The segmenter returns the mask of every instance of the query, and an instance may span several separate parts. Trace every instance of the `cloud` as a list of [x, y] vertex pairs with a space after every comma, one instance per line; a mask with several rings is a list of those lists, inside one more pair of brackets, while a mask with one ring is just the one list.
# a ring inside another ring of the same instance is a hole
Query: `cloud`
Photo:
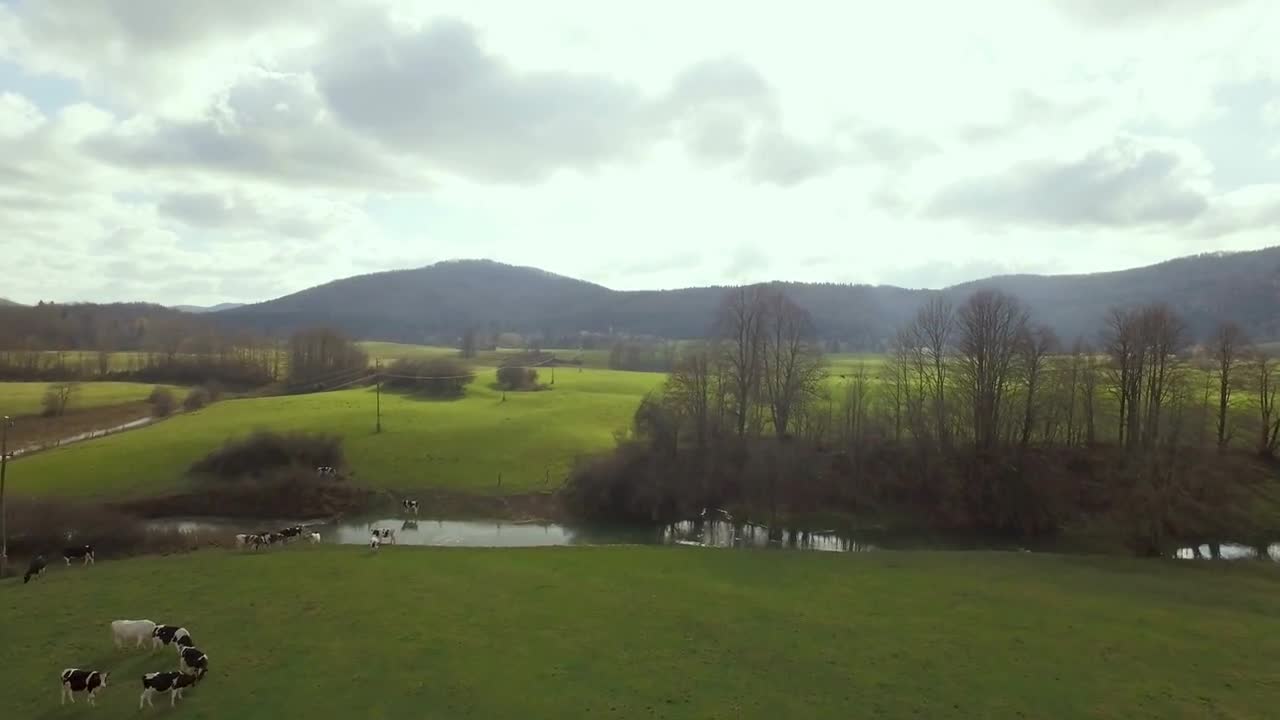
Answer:
[[1063, 13], [1082, 24], [1112, 28], [1117, 28], [1161, 21], [1190, 21], [1207, 14], [1229, 10], [1233, 6], [1243, 5], [1243, 0], [1055, 0], [1055, 4]]
[[748, 166], [749, 175], [758, 182], [766, 182], [785, 187], [793, 186], [812, 178], [822, 175], [834, 168], [840, 161], [834, 150], [802, 142], [777, 131], [769, 131], [759, 138], [752, 148]]
[[1006, 223], [1070, 227], [1075, 226], [1125, 227], [1157, 224], [1184, 225], [1202, 215], [1209, 206], [1204, 170], [1192, 151], [1181, 146], [1122, 139], [1082, 157], [1064, 161], [1040, 161], [1024, 163], [1001, 173], [960, 182], [943, 188], [933, 199], [925, 213], [934, 218], [966, 218], [988, 223]]

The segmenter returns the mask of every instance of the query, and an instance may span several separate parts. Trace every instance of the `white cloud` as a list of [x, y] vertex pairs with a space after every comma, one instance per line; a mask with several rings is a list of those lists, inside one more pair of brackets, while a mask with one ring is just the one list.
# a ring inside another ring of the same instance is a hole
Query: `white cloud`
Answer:
[[[715, 0], [624, 5], [567, 0], [525, 6], [499, 0], [347, 0], [321, 5], [293, 0], [87, 0], [70, 4], [27, 0], [0, 7], [0, 82], [0, 219], [11, 255], [29, 269], [3, 291], [19, 300], [89, 298], [201, 303], [263, 299], [348, 274], [454, 257], [487, 256], [634, 289], [775, 278], [939, 285], [994, 271], [1093, 271], [1193, 252], [1274, 244], [1280, 170], [1234, 160], [1277, 152], [1275, 134], [1241, 138], [1241, 128], [1280, 128], [1280, 107], [1223, 91], [1280, 82], [1280, 15], [1269, 0], [1135, 0], [1131, 3], [1001, 0], [859, 4], [822, 0], [786, 7]], [[40, 88], [53, 81], [79, 90], [70, 104], [50, 104]]]

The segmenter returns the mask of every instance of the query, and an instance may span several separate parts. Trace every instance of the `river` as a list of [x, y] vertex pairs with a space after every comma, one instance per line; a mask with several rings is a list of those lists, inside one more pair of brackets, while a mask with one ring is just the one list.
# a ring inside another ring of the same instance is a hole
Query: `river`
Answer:
[[[373, 529], [392, 529], [396, 545], [507, 548], [519, 547], [638, 545], [682, 545], [720, 548], [805, 550], [825, 552], [867, 552], [881, 550], [988, 550], [1018, 552], [1045, 551], [1053, 548], [1027, 548], [1012, 542], [989, 539], [879, 533], [853, 533], [786, 529], [772, 532], [766, 526], [722, 520], [689, 521], [656, 527], [593, 526], [537, 522], [524, 523], [492, 520], [415, 520], [377, 515], [342, 519], [335, 522], [301, 522], [285, 519], [266, 521], [208, 518], [175, 518], [150, 521], [151, 527], [220, 535], [269, 531], [297, 524], [319, 533], [323, 543], [366, 545]], [[1258, 549], [1234, 543], [1221, 544], [1222, 559], [1239, 560], [1258, 557]], [[1209, 546], [1179, 548], [1172, 556], [1187, 560], [1210, 557]], [[1268, 559], [1280, 563], [1280, 541], [1265, 548]]]

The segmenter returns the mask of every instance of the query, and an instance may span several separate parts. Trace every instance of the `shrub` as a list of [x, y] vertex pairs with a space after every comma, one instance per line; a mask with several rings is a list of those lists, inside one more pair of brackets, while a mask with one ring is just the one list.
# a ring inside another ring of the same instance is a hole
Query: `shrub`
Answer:
[[177, 402], [173, 393], [166, 388], [160, 387], [155, 387], [147, 400], [152, 406], [152, 415], [156, 417], [166, 417], [172, 414], [177, 407]]
[[225, 478], [234, 478], [248, 476], [261, 476], [292, 468], [299, 469], [313, 477], [315, 468], [325, 466], [341, 468], [345, 462], [341, 436], [302, 432], [280, 433], [259, 430], [244, 438], [228, 440], [222, 447], [210, 453], [192, 465], [190, 471], [194, 473], [210, 474]]
[[209, 391], [202, 387], [197, 387], [190, 390], [183, 402], [183, 408], [187, 411], [192, 411], [201, 409], [211, 402], [211, 397]]
[[399, 359], [387, 369], [386, 386], [434, 398], [452, 398], [461, 397], [465, 392], [465, 387], [475, 380], [474, 370], [454, 358], [444, 357], [421, 359]]
[[497, 369], [497, 381], [500, 388], [504, 390], [532, 390], [538, 388], [537, 378], [538, 374], [536, 370], [532, 368], [513, 366], [507, 366]]
[[77, 392], [79, 387], [77, 383], [58, 383], [49, 386], [42, 400], [42, 415], [46, 417], [56, 417], [64, 414], [70, 403], [72, 396]]

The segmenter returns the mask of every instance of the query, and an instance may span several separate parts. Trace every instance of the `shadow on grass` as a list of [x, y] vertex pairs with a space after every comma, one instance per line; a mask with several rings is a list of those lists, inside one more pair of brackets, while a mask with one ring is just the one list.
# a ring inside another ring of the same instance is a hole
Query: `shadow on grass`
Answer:
[[417, 389], [408, 388], [384, 387], [382, 391], [385, 394], [398, 396], [404, 399], [425, 402], [450, 403], [465, 399], [466, 395], [465, 389], [456, 393], [438, 394]]

